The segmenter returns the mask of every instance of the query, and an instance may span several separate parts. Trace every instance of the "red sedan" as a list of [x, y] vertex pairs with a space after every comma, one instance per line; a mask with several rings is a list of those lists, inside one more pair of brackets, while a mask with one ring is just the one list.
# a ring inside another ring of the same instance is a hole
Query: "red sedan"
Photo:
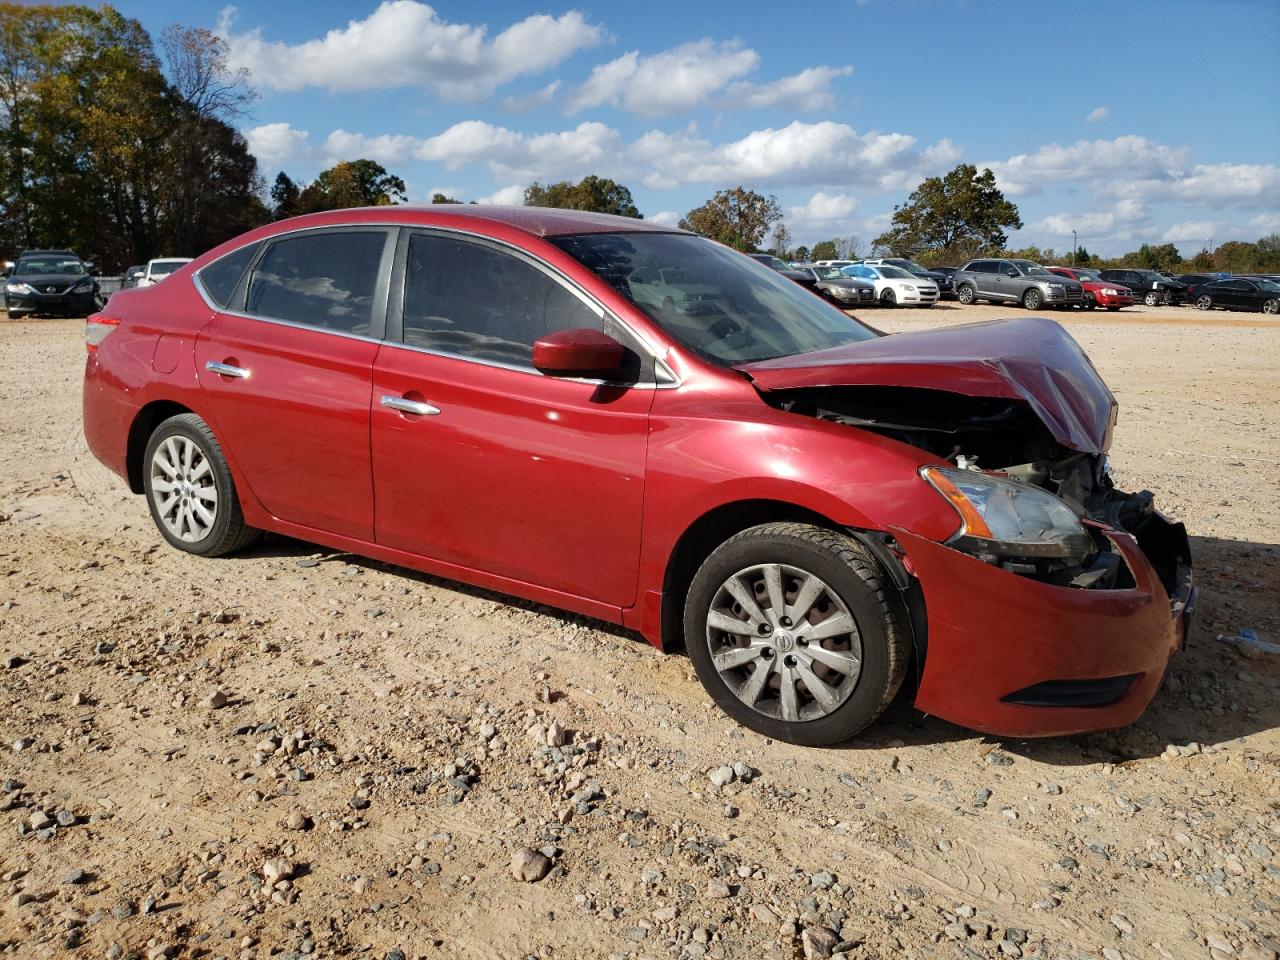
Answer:
[[146, 498], [159, 532], [174, 548], [209, 557], [232, 553], [268, 530], [496, 590], [634, 628], [660, 649], [685, 648], [710, 696], [738, 721], [771, 737], [814, 746], [850, 739], [875, 719], [907, 680], [917, 708], [983, 731], [1030, 737], [1127, 725], [1146, 709], [1183, 637], [1194, 596], [1186, 531], [1153, 509], [1151, 494], [1115, 490], [1105, 467], [1116, 403], [1083, 352], [1056, 322], [1029, 318], [884, 337], [752, 259], [707, 240], [644, 221], [543, 208], [459, 207], [350, 209], [272, 224], [218, 247], [152, 288], [120, 292], [88, 323], [83, 420], [92, 451]]
[[1126, 287], [1103, 280], [1098, 271], [1089, 268], [1054, 266], [1045, 268], [1052, 272], [1080, 283], [1084, 291], [1082, 306], [1086, 309], [1100, 307], [1113, 312], [1135, 303], [1137, 299], [1132, 291]]

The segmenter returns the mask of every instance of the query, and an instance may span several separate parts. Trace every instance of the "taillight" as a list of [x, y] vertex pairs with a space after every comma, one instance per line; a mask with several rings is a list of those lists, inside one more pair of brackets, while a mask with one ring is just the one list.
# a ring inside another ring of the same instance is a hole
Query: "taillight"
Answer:
[[98, 313], [89, 316], [86, 321], [85, 337], [86, 341], [86, 350], [92, 354], [103, 341], [121, 322], [120, 318]]

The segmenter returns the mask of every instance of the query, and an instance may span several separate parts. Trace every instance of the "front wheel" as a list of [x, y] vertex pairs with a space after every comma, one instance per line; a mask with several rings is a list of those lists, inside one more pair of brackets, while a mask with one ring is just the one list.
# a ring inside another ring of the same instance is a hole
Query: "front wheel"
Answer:
[[144, 454], [144, 490], [153, 520], [163, 536], [171, 545], [183, 551], [203, 556], [219, 556], [243, 548], [257, 538], [260, 532], [245, 523], [232, 476], [216, 439], [207, 424], [198, 415], [187, 413], [168, 418], [151, 435]]
[[717, 704], [739, 723], [768, 737], [808, 746], [830, 745], [852, 739], [880, 715], [901, 686], [908, 662], [909, 635], [905, 617], [879, 564], [859, 542], [844, 534], [801, 523], [772, 523], [751, 528], [730, 538], [709, 556], [693, 579], [684, 605], [685, 644], [700, 680]]
[[1096, 299], [1093, 294], [1086, 293], [1083, 298], [1082, 303], [1082, 307], [1086, 310], [1093, 310], [1097, 305]]
[[967, 285], [963, 285], [956, 291], [956, 296], [959, 303], [963, 305], [972, 305], [976, 299], [973, 287]]
[[1155, 291], [1150, 291], [1144, 295], [1143, 301], [1146, 306], [1153, 307], [1158, 306], [1160, 302], [1160, 295]]
[[1280, 314], [1280, 300], [1276, 299], [1267, 299], [1262, 305], [1261, 312], [1265, 314], [1272, 315]]
[[892, 308], [897, 306], [897, 299], [895, 291], [891, 289], [887, 289], [881, 294], [880, 302], [882, 306]]
[[1204, 295], [1197, 298], [1196, 305], [1197, 310], [1206, 311], [1212, 309], [1212, 302], [1211, 297], [1207, 295]]
[[1028, 290], [1023, 294], [1022, 303], [1025, 309], [1030, 310], [1037, 310], [1043, 305], [1043, 296], [1038, 289], [1033, 288]]

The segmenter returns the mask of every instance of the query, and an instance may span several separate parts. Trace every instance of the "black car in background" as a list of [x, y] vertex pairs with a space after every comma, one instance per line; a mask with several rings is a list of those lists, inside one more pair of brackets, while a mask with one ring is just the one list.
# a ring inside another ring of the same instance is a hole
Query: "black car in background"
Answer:
[[1194, 302], [1198, 309], [1207, 311], [1217, 308], [1229, 310], [1256, 311], [1272, 315], [1280, 314], [1280, 284], [1273, 280], [1259, 277], [1234, 277], [1229, 279], [1219, 280], [1197, 286]]
[[1200, 286], [1220, 280], [1230, 278], [1230, 274], [1216, 273], [1186, 273], [1173, 278], [1187, 287], [1186, 296], [1186, 301], [1193, 304], [1196, 300], [1196, 288]]
[[4, 302], [9, 317], [13, 318], [35, 314], [70, 316], [86, 316], [98, 309], [99, 286], [91, 274], [92, 264], [84, 262], [70, 250], [28, 250], [20, 254], [12, 270], [4, 279]]
[[1099, 272], [1102, 280], [1129, 288], [1146, 306], [1169, 305], [1181, 305], [1187, 298], [1187, 286], [1153, 270], [1124, 268], [1103, 270]]
[[798, 274], [804, 277], [798, 281], [810, 287], [840, 307], [848, 309], [860, 305], [876, 305], [878, 301], [874, 284], [868, 281], [850, 277], [838, 269], [814, 264], [799, 264], [785, 271], [786, 275]]
[[860, 262], [871, 266], [882, 265], [896, 266], [908, 272], [917, 277], [934, 281], [938, 287], [940, 299], [955, 299], [953, 284], [953, 275], [956, 268], [947, 268], [943, 270], [926, 268], [905, 258], [890, 257], [884, 258], [867, 259]]

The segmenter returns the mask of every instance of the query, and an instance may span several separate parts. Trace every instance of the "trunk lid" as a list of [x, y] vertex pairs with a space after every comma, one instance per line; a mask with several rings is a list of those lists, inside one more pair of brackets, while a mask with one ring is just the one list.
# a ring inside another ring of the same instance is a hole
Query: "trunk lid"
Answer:
[[1117, 402], [1082, 349], [1059, 323], [1042, 317], [981, 322], [948, 328], [896, 334], [817, 352], [737, 365], [735, 369], [749, 377], [759, 390], [768, 392], [835, 386], [896, 386], [935, 390], [969, 396], [999, 397], [1024, 401], [1061, 445], [1083, 453], [1102, 454], [1110, 447]]

